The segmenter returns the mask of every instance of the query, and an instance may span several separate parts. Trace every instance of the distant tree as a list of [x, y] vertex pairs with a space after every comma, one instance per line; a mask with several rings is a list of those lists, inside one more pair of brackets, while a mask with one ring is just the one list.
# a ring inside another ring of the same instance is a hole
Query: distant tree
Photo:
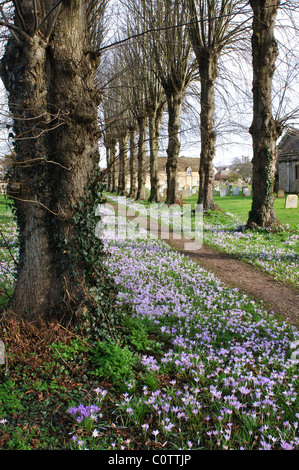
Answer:
[[[130, 57], [129, 62], [131, 62], [131, 73], [127, 89], [130, 90], [134, 81], [138, 80], [138, 84], [134, 84], [134, 94], [139, 93], [139, 101], [135, 99], [132, 100], [132, 111], [138, 120], [140, 106], [145, 107], [142, 114], [146, 114], [148, 133], [148, 137], [150, 160], [149, 164], [150, 182], [150, 191], [149, 202], [158, 202], [159, 199], [158, 194], [159, 183], [158, 178], [158, 154], [160, 145], [159, 140], [164, 108], [166, 104], [166, 100], [164, 90], [157, 76], [156, 69], [156, 63], [153, 59], [152, 55], [153, 47], [153, 34], [149, 33], [142, 36], [149, 26], [149, 21], [153, 22], [153, 2], [142, 0], [131, 0], [123, 2], [127, 11], [126, 22], [126, 32], [128, 36], [139, 36], [127, 48], [127, 53]], [[140, 182], [143, 186], [142, 192], [144, 195], [144, 189], [145, 181], [143, 177]], [[144, 154], [141, 150], [139, 153], [140, 157]], [[142, 143], [139, 139], [139, 149]], [[143, 176], [146, 172], [144, 167]]]
[[[129, 0], [124, 2], [135, 15], [140, 25], [140, 30], [147, 33], [141, 41], [144, 45], [153, 78], [146, 82], [152, 86], [151, 91], [146, 97], [149, 112], [156, 124], [151, 123], [151, 155], [152, 181], [154, 185], [154, 194], [149, 197], [154, 201], [157, 197], [157, 189], [156, 185], [157, 175], [156, 157], [162, 109], [165, 105], [161, 100], [161, 85], [167, 102], [168, 126], [168, 138], [166, 170], [167, 174], [167, 204], [174, 204], [177, 197], [177, 161], [180, 149], [180, 120], [186, 89], [196, 73], [196, 68], [191, 56], [191, 46], [187, 27], [185, 23], [188, 21], [188, 13], [183, 2], [176, 0]], [[157, 87], [157, 82], [151, 80], [155, 77], [160, 82], [160, 87]], [[153, 91], [155, 95], [149, 96]]]
[[[138, 41], [135, 41], [131, 44], [125, 45], [118, 53], [121, 60], [123, 71], [121, 75], [120, 89], [119, 92], [122, 96], [122, 100], [130, 111], [129, 127], [131, 127], [132, 120], [137, 126], [138, 139], [137, 140], [137, 181], [136, 200], [140, 200], [145, 198], [146, 171], [146, 134], [148, 122], [148, 117], [146, 105], [145, 90], [146, 72], [145, 57]], [[130, 35], [132, 32], [128, 18], [126, 26], [125, 34]], [[135, 152], [133, 152], [133, 158], [135, 158]], [[136, 169], [133, 164], [133, 171]]]
[[239, 173], [236, 171], [232, 171], [227, 174], [226, 179], [228, 182], [233, 183], [237, 182], [240, 177]]
[[215, 154], [215, 147], [216, 137], [214, 117], [215, 103], [215, 85], [218, 74], [218, 64], [220, 56], [224, 50], [233, 45], [243, 36], [247, 27], [245, 18], [240, 14], [242, 6], [248, 3], [241, 0], [187, 0], [186, 4], [190, 12], [190, 35], [193, 48], [197, 61], [200, 78], [201, 90], [200, 102], [201, 106], [200, 126], [201, 136], [201, 146], [199, 176], [199, 185], [198, 204], [202, 204], [204, 210], [213, 210], [215, 206], [213, 199], [213, 185], [214, 175], [213, 162]]
[[129, 196], [136, 199], [137, 193], [137, 153], [136, 149], [137, 129], [137, 123], [135, 118], [131, 118], [128, 126], [129, 128], [129, 149], [130, 155], [129, 162], [130, 184]]
[[238, 172], [240, 178], [245, 179], [252, 179], [252, 163], [249, 159], [245, 161], [243, 161], [239, 158], [235, 158], [232, 163], [231, 167], [234, 172]]

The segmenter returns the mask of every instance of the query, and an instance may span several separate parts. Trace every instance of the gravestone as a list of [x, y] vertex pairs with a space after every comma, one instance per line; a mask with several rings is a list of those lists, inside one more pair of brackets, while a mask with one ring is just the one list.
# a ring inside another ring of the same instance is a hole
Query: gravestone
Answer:
[[184, 189], [181, 193], [182, 199], [185, 199], [191, 196], [191, 190], [189, 189]]
[[286, 199], [285, 206], [285, 208], [297, 208], [298, 206], [298, 196], [296, 195], [288, 195]]
[[233, 188], [232, 195], [234, 196], [238, 196], [239, 194], [239, 189], [240, 188], [237, 187]]
[[285, 197], [285, 193], [284, 190], [280, 189], [278, 191], [278, 198], [284, 198]]
[[227, 196], [227, 188], [221, 188], [220, 191], [220, 197], [224, 197]]
[[194, 195], [198, 192], [198, 188], [194, 187], [193, 189], [192, 187], [192, 195]]
[[251, 195], [251, 189], [250, 188], [246, 188], [244, 191], [244, 196], [246, 197], [250, 197]]

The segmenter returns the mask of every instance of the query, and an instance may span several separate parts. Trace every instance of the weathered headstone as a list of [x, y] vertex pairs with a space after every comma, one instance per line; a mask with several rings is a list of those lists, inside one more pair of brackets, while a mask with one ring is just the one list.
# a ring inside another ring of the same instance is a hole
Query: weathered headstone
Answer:
[[251, 189], [250, 188], [246, 188], [244, 191], [244, 196], [246, 197], [250, 197], [251, 195]]
[[284, 190], [280, 189], [278, 191], [278, 198], [284, 198], [285, 197], [285, 193]]
[[234, 187], [232, 191], [232, 195], [234, 196], [238, 196], [239, 194], [239, 188], [238, 187]]
[[197, 187], [193, 187], [195, 188], [192, 188], [192, 193], [193, 195], [197, 193], [198, 192], [198, 188]]
[[288, 195], [286, 199], [285, 206], [285, 208], [297, 208], [298, 206], [298, 195]]
[[220, 197], [224, 197], [227, 196], [227, 189], [225, 188], [221, 188], [220, 191]]
[[189, 189], [184, 189], [181, 194], [182, 198], [185, 199], [191, 196], [191, 190]]

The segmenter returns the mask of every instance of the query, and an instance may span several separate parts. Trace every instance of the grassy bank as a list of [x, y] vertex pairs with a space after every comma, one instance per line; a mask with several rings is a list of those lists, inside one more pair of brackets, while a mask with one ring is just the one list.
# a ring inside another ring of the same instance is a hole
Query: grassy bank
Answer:
[[[252, 201], [252, 197], [244, 197], [241, 195], [237, 196], [233, 196], [221, 197], [216, 195], [214, 198], [215, 203], [225, 212], [231, 213], [243, 223], [246, 223], [248, 214], [251, 208]], [[277, 216], [280, 223], [287, 226], [291, 229], [298, 231], [299, 229], [299, 206], [296, 208], [285, 209], [285, 203], [286, 197], [284, 198], [276, 198], [274, 204], [275, 211]], [[192, 196], [185, 200], [186, 203], [189, 203], [195, 206], [197, 202], [197, 196]]]

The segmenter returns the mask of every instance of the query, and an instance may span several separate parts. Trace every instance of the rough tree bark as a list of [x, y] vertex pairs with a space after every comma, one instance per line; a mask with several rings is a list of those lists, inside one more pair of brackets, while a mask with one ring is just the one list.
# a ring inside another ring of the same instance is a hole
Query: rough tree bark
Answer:
[[275, 69], [275, 62], [278, 55], [278, 47], [274, 35], [275, 22], [280, 0], [274, 3], [270, 0], [249, 1], [254, 14], [253, 21], [252, 46], [253, 68], [253, 120], [250, 128], [253, 144], [253, 176], [252, 185], [253, 195], [252, 204], [247, 223], [248, 227], [256, 226], [267, 227], [277, 224], [277, 218], [274, 209], [274, 199], [273, 194], [277, 151], [276, 142], [281, 133], [281, 127], [274, 121], [272, 113], [272, 82]]
[[117, 190], [117, 169], [116, 152], [117, 154], [116, 147], [116, 139], [112, 139], [111, 146], [111, 153], [110, 157], [111, 165], [111, 181], [112, 183], [111, 192], [116, 192]]
[[162, 122], [163, 114], [163, 109], [165, 105], [165, 101], [162, 101], [159, 106], [158, 102], [156, 105], [149, 109], [148, 113], [149, 115], [149, 130], [150, 152], [150, 174], [151, 188], [150, 193], [149, 202], [159, 202], [159, 189], [158, 166], [158, 160], [159, 144], [160, 130]]
[[[19, 262], [16, 285], [11, 309], [30, 320], [41, 318], [58, 318], [67, 313], [67, 306], [80, 291], [80, 275], [75, 281], [64, 252], [63, 243], [65, 239], [72, 240], [73, 227], [70, 221], [76, 204], [81, 197], [98, 161], [97, 106], [99, 100], [94, 85], [94, 76], [97, 64], [90, 58], [86, 20], [86, 5], [84, 0], [65, 0], [49, 15], [45, 17], [56, 2], [36, 0], [33, 2], [16, 2], [19, 8], [15, 13], [16, 35], [12, 35], [8, 41], [1, 64], [1, 75], [9, 97], [9, 106], [13, 119], [15, 160], [11, 173], [9, 191], [15, 202], [20, 244]], [[45, 18], [39, 29], [33, 27]], [[16, 184], [20, 187], [17, 193], [12, 191]]]
[[145, 157], [145, 141], [146, 137], [147, 117], [145, 116], [141, 116], [137, 118], [139, 134], [138, 139], [138, 152], [137, 156], [138, 162], [138, 187], [137, 191], [136, 200], [141, 200], [145, 199], [145, 186], [146, 180]]
[[204, 210], [213, 210], [217, 207], [213, 200], [213, 161], [215, 154], [215, 149], [216, 135], [214, 118], [215, 100], [215, 85], [218, 74], [218, 62], [222, 53], [225, 48], [230, 47], [241, 38], [246, 37], [246, 19], [242, 18], [242, 10], [246, 3], [242, 0], [216, 0], [212, 1], [202, 0], [187, 0], [186, 4], [190, 12], [191, 22], [189, 30], [193, 49], [196, 56], [200, 76], [201, 88], [201, 149], [199, 175], [199, 187], [198, 204], [202, 205]]
[[184, 100], [184, 92], [170, 91], [166, 89], [166, 94], [168, 109], [168, 139], [169, 137], [167, 152], [166, 175], [167, 173], [167, 194], [165, 203], [170, 205], [175, 204], [178, 196], [177, 179], [177, 166], [180, 149], [180, 141], [179, 137], [181, 112]]
[[136, 140], [137, 134], [136, 125], [132, 124], [129, 129], [130, 133], [130, 189], [129, 196], [133, 198], [135, 198], [137, 194], [137, 161]]
[[214, 210], [216, 206], [213, 200], [214, 167], [213, 163], [215, 152], [215, 147], [216, 137], [214, 116], [215, 102], [215, 84], [218, 74], [218, 65], [219, 54], [211, 49], [205, 48], [198, 56], [198, 60], [201, 88], [200, 101], [201, 99], [201, 118], [200, 122], [201, 136], [201, 146], [199, 176], [199, 185], [198, 204], [202, 205], [204, 210]]
[[111, 189], [112, 185], [111, 164], [111, 147], [110, 143], [106, 142], [105, 143], [106, 154], [107, 168], [107, 188], [106, 188], [109, 192]]
[[122, 196], [126, 194], [127, 174], [127, 146], [128, 142], [129, 134], [128, 130], [122, 133], [119, 140], [119, 182], [118, 193]]

